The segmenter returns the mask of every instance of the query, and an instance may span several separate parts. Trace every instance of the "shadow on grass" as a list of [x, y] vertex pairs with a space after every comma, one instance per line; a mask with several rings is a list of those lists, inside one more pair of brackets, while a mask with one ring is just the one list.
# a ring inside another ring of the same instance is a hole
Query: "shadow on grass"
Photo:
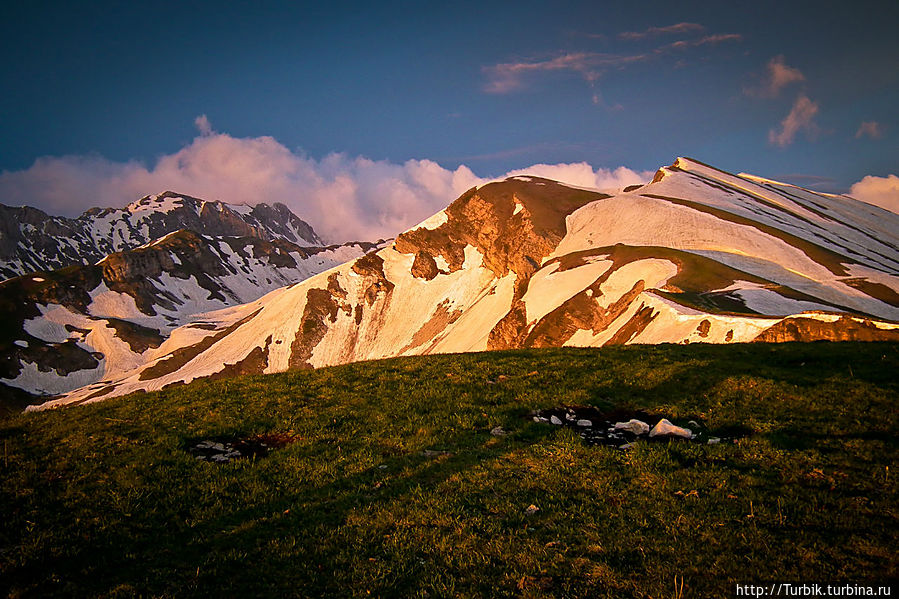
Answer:
[[[464, 431], [440, 438], [440, 446], [460, 449], [427, 457], [420, 452], [382, 456], [381, 463], [351, 475], [336, 474], [334, 479], [316, 484], [314, 480], [289, 491], [273, 485], [270, 498], [246, 507], [235, 505], [212, 517], [190, 524], [162, 520], [158, 514], [137, 514], [123, 527], [105, 527], [100, 534], [92, 534], [89, 543], [67, 549], [67, 559], [54, 564], [54, 579], [42, 578], [39, 563], [2, 569], [6, 582], [0, 588], [8, 593], [16, 581], [40, 582], [30, 590], [41, 594], [135, 594], [204, 596], [204, 589], [225, 587], [229, 593], [281, 593], [294, 596], [334, 596], [347, 594], [346, 583], [334, 571], [345, 565], [346, 555], [333, 539], [346, 524], [354, 511], [376, 506], [388, 507], [402, 504], [415, 490], [437, 487], [472, 468], [543, 441], [557, 431], [531, 423], [519, 431], [499, 440], [485, 432]], [[248, 482], [251, 470], [264, 464], [250, 460], [221, 465], [197, 461], [194, 472], [201, 477], [230, 474]], [[413, 572], [390, 572], [385, 591], [402, 593], [417, 587]], [[192, 507], [176, 505], [185, 498], [174, 489], [163, 505], [154, 506], [163, 513], [193, 519]], [[299, 545], [280, 553], [271, 547], [282, 540]], [[500, 414], [509, 419], [519, 418], [521, 409], [512, 408]], [[331, 442], [342, 443], [348, 440], [335, 436]], [[224, 488], [225, 494], [241, 496]]]

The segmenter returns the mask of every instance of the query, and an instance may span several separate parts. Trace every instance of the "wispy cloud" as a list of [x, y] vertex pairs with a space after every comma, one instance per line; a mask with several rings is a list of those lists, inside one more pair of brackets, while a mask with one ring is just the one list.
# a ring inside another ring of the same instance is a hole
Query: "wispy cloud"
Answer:
[[621, 66], [642, 61], [648, 57], [644, 54], [623, 55], [589, 52], [579, 52], [562, 54], [551, 59], [502, 63], [484, 67], [483, 71], [487, 76], [488, 80], [484, 88], [486, 92], [494, 94], [503, 94], [518, 90], [523, 87], [525, 75], [533, 73], [560, 71], [570, 71], [578, 73], [588, 82], [593, 82], [599, 79], [605, 69]]
[[667, 34], [678, 34], [697, 33], [705, 30], [705, 27], [696, 23], [682, 22], [676, 24], [660, 27], [650, 27], [642, 31], [630, 32], [623, 32], [618, 34], [617, 39], [631, 41], [641, 40]]
[[872, 139], [878, 139], [884, 136], [884, 128], [878, 121], [866, 121], [861, 123], [855, 135], [856, 140], [865, 136], [866, 136]]
[[768, 62], [764, 76], [755, 84], [744, 87], [744, 93], [750, 96], [771, 98], [776, 97], [780, 94], [781, 90], [793, 83], [805, 81], [803, 73], [797, 68], [791, 67], [785, 63], [785, 58], [782, 54], [773, 58]]
[[773, 129], [769, 131], [769, 143], [782, 147], [792, 144], [797, 134], [801, 131], [805, 131], [807, 135], [814, 135], [818, 129], [813, 120], [819, 109], [818, 104], [812, 101], [805, 95], [800, 95], [795, 101], [790, 112], [781, 123], [780, 130]]
[[[732, 33], [722, 33], [678, 40], [641, 52], [606, 53], [590, 51], [579, 51], [561, 52], [550, 57], [502, 63], [481, 67], [486, 79], [483, 91], [493, 94], [506, 94], [524, 89], [528, 78], [534, 79], [541, 74], [568, 71], [578, 74], [591, 86], [593, 103], [605, 106], [601, 95], [596, 89], [596, 84], [608, 71], [624, 69], [631, 65], [645, 61], [662, 59], [667, 55], [703, 46], [742, 41], [743, 35]], [[705, 31], [704, 27], [695, 23], [679, 23], [665, 27], [652, 27], [644, 31], [620, 33], [617, 38], [627, 40], [636, 40], [654, 37], [665, 34], [692, 34]], [[614, 104], [610, 109], [621, 109], [620, 104]]]
[[660, 47], [656, 49], [657, 54], [663, 52], [670, 50], [684, 50], [690, 48], [706, 45], [714, 45], [724, 42], [735, 41], [742, 41], [743, 35], [730, 33], [728, 34], [718, 34], [705, 36], [697, 39], [685, 40], [680, 40]]
[[195, 118], [194, 123], [195, 126], [202, 136], [207, 136], [213, 134], [213, 129], [211, 124], [206, 114], [203, 114]]

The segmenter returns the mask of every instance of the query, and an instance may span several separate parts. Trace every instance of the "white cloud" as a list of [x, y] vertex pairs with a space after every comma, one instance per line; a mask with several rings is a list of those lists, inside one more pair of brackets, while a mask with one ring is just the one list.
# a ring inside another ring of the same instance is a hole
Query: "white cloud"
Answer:
[[852, 185], [849, 195], [859, 200], [878, 206], [895, 213], [899, 214], [899, 176], [891, 174], [886, 177], [866, 176], [860, 181]]
[[807, 135], [814, 135], [818, 130], [813, 120], [819, 109], [819, 105], [804, 95], [800, 95], [794, 103], [790, 112], [781, 123], [781, 127], [779, 132], [774, 129], [769, 131], [769, 142], [774, 145], [785, 147], [793, 142], [798, 132], [804, 130]]
[[[115, 162], [96, 156], [43, 157], [26, 170], [0, 173], [0, 203], [35, 206], [52, 214], [75, 216], [91, 207], [120, 207], [148, 194], [169, 190], [205, 199], [235, 203], [282, 202], [310, 223], [323, 238], [333, 242], [354, 239], [370, 240], [394, 235], [442, 209], [469, 188], [487, 182], [463, 165], [451, 171], [430, 160], [410, 160], [400, 164], [334, 153], [318, 160], [291, 151], [272, 137], [237, 138], [210, 130], [177, 152], [160, 157], [151, 167], [139, 162]], [[587, 163], [538, 165], [517, 172], [557, 179], [579, 186], [607, 188], [648, 181], [652, 173], [636, 173], [626, 168], [593, 170]]]
[[618, 190], [630, 185], [648, 183], [654, 175], [654, 171], [645, 171], [637, 172], [623, 166], [613, 169], [600, 168], [595, 170], [588, 163], [582, 163], [539, 164], [509, 172], [503, 176], [530, 175], [550, 179], [578, 187], [596, 188], [602, 190]]
[[867, 121], [861, 123], [854, 137], [858, 139], [864, 136], [867, 136], [872, 139], [878, 139], [884, 136], [884, 127], [876, 121]]

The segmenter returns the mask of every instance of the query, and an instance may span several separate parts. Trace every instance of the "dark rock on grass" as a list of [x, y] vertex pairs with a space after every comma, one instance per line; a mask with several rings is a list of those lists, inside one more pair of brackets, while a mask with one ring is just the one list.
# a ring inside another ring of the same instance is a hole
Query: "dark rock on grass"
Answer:
[[604, 412], [592, 406], [563, 406], [535, 411], [531, 416], [535, 422], [571, 428], [589, 445], [603, 445], [625, 450], [632, 448], [635, 442], [640, 441], [652, 442], [674, 440], [689, 441], [712, 445], [720, 443], [749, 433], [747, 429], [723, 431], [718, 431], [713, 435], [697, 420], [690, 420], [679, 426], [663, 415], [653, 414], [638, 410], [616, 409]]
[[213, 439], [206, 439], [191, 443], [187, 451], [198, 460], [219, 463], [226, 463], [233, 460], [250, 458], [254, 459], [268, 456], [271, 451], [282, 448], [298, 440], [298, 436], [290, 432], [278, 432], [254, 435], [247, 437], [221, 437]]

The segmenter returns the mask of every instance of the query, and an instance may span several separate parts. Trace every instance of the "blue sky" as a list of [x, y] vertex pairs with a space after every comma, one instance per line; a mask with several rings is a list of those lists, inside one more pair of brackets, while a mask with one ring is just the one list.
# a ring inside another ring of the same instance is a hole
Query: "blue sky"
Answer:
[[[677, 155], [688, 155], [732, 171], [746, 171], [830, 191], [845, 191], [864, 176], [899, 174], [899, 2], [659, 2], [358, 3], [241, 2], [5, 3], [0, 12], [0, 43], [3, 52], [0, 105], [0, 203], [15, 203], [26, 195], [58, 212], [66, 208], [37, 194], [40, 177], [61, 176], [32, 169], [26, 188], [20, 182], [39, 159], [68, 157], [68, 167], [112, 171], [124, 164], [140, 164], [152, 171], [160, 158], [173, 155], [197, 141], [196, 117], [207, 115], [205, 132], [245, 141], [269, 136], [292, 153], [318, 164], [332, 153], [394, 165], [426, 159], [452, 171], [464, 164], [482, 178], [539, 163], [588, 163], [596, 168], [626, 166], [639, 173], [671, 162]], [[71, 189], [72, 210], [84, 208], [86, 190]]]

